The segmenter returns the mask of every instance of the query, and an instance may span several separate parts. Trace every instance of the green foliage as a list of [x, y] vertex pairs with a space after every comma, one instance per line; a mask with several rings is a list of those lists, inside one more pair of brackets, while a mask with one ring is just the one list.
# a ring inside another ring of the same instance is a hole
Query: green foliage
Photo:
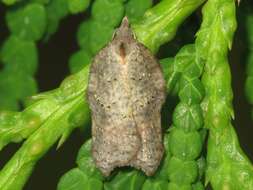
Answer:
[[89, 38], [90, 28], [91, 28], [90, 26], [92, 22], [89, 19], [89, 21], [81, 23], [78, 29], [77, 36], [77, 41], [80, 47], [81, 48], [82, 48], [88, 52], [90, 51], [89, 48], [90, 44], [89, 46], [89, 40], [90, 42]]
[[102, 181], [104, 179], [102, 175], [98, 169], [96, 168], [94, 163], [91, 157], [91, 140], [89, 140], [83, 144], [80, 149], [77, 156], [76, 162], [80, 170], [82, 170], [87, 176], [92, 178], [95, 179], [100, 180]]
[[39, 3], [44, 5], [48, 4], [51, 0], [30, 0], [30, 2]]
[[77, 161], [78, 168], [73, 169], [66, 173], [60, 180], [57, 187], [58, 190], [72, 189], [75, 190], [83, 189], [83, 187], [84, 187], [89, 190], [102, 190], [103, 188], [103, 176], [95, 166], [91, 158], [91, 153], [90, 155], [91, 149], [91, 142], [90, 140], [86, 142], [85, 142], [80, 149], [77, 157]]
[[170, 184], [169, 182], [168, 189], [171, 190], [191, 190], [192, 189], [191, 185], [179, 184], [181, 185], [172, 182]]
[[183, 161], [179, 158], [175, 157], [172, 157], [168, 164], [169, 166], [168, 171], [169, 169], [169, 179], [174, 183], [180, 185], [185, 185], [193, 183], [197, 178], [198, 173], [196, 172], [198, 171], [197, 164], [195, 161]]
[[125, 8], [126, 14], [126, 15], [129, 19], [131, 23], [132, 23], [141, 19], [141, 18], [144, 14], [146, 10], [152, 6], [152, 0], [129, 0], [126, 4]]
[[[17, 114], [25, 115], [24, 111], [19, 113], [15, 112], [5, 115], [1, 119], [0, 125], [2, 126], [6, 125], [6, 128], [13, 129], [11, 134], [8, 130], [4, 130], [1, 134], [4, 140], [3, 145], [2, 146], [12, 141], [22, 140], [22, 138], [28, 138], [21, 147], [8, 162], [0, 172], [0, 189], [6, 190], [11, 189], [15, 189], [17, 190], [22, 189], [27, 179], [30, 175], [36, 163], [60, 137], [59, 145], [61, 145], [73, 129], [81, 124], [89, 122], [89, 110], [87, 105], [83, 98], [87, 82], [88, 72], [89, 67], [88, 66], [75, 75], [69, 77], [64, 80], [58, 89], [45, 93], [40, 94], [33, 96], [31, 101], [26, 109], [26, 114], [29, 114], [37, 116], [35, 121], [39, 121], [31, 125], [24, 125], [30, 120], [24, 121], [21, 129], [16, 125], [15, 118]], [[18, 136], [17, 133], [20, 129], [24, 134], [24, 136]], [[73, 119], [73, 114], [78, 116]], [[15, 136], [19, 137], [17, 140]], [[32, 128], [28, 127], [32, 126]]]
[[[6, 98], [12, 98], [16, 100], [20, 100], [24, 101], [25, 98], [30, 95], [35, 93], [37, 90], [37, 86], [35, 80], [30, 76], [22, 72], [21, 72], [14, 67], [12, 69], [11, 65], [10, 67], [6, 67], [0, 74], [0, 88], [4, 91], [0, 91], [4, 94], [5, 93], [11, 97]], [[15, 77], [12, 77], [12, 73], [15, 73]]]
[[0, 132], [0, 150], [6, 145], [11, 142], [19, 142], [26, 138], [38, 128], [42, 123], [45, 120], [54, 112], [56, 107], [56, 103], [53, 101], [47, 100], [43, 100], [45, 101], [40, 101], [37, 103], [35, 103], [27, 108], [22, 112], [16, 112], [4, 111], [0, 112], [0, 121], [1, 125]]
[[[179, 81], [179, 90], [178, 94], [181, 101], [176, 107], [173, 114], [173, 126], [169, 135], [170, 137], [169, 144], [170, 142], [170, 151], [174, 157], [174, 161], [167, 167], [171, 169], [170, 180], [173, 182], [169, 184], [169, 188], [176, 189], [188, 189], [195, 188], [195, 183], [199, 185], [196, 187], [203, 187], [202, 183], [196, 181], [196, 179], [201, 180], [203, 173], [201, 170], [202, 168], [195, 166], [200, 162], [197, 160], [194, 162], [190, 160], [196, 159], [200, 154], [205, 136], [202, 129], [203, 123], [203, 117], [201, 108], [199, 104], [203, 96], [204, 92], [203, 87], [198, 77], [200, 77], [203, 70], [203, 61], [199, 58], [194, 45], [187, 45], [181, 49], [174, 59], [174, 71], [173, 71], [176, 81], [180, 80]], [[184, 169], [180, 170], [177, 169], [173, 170], [173, 166], [174, 168], [180, 167], [176, 164], [183, 165], [188, 162], [196, 165], [191, 167], [190, 174], [196, 174], [192, 176], [192, 181], [187, 181], [189, 185], [186, 184], [183, 185], [182, 181], [185, 177], [187, 180], [187, 174], [184, 178], [185, 172]], [[188, 93], [182, 93], [187, 91], [184, 88], [188, 86], [195, 86], [192, 90], [188, 88]], [[190, 92], [194, 90], [197, 94], [201, 94], [197, 98]], [[183, 179], [180, 180], [172, 176], [177, 176], [177, 175], [181, 176]], [[197, 85], [191, 85], [192, 81], [196, 81]], [[193, 96], [189, 96], [190, 93]], [[191, 185], [190, 184], [196, 182]]]
[[[203, 0], [192, 0], [188, 1], [182, 0], [173, 1], [169, 0], [163, 0], [158, 4], [151, 9], [145, 12], [144, 17], [140, 21], [136, 23], [132, 26], [137, 36], [139, 41], [146, 45], [148, 48], [154, 52], [156, 52], [161, 45], [167, 42], [172, 39], [175, 35], [177, 30], [177, 26], [178, 26], [183, 22], [185, 18], [191, 14], [193, 10], [194, 10], [205, 1]], [[171, 22], [172, 17], [174, 22]]]
[[[94, 55], [102, 48], [103, 48], [112, 37], [112, 36], [114, 29], [109, 26], [105, 24], [100, 23], [96, 21], [91, 21], [90, 26], [89, 41], [89, 45], [90, 49], [89, 50], [91, 51], [92, 55]], [[104, 32], [100, 33], [98, 33], [102, 31]]]
[[66, 15], [67, 17], [68, 11], [68, 5], [67, 0], [50, 0], [49, 4], [46, 7], [47, 12], [48, 16], [48, 17], [52, 18], [53, 17], [56, 19], [60, 19], [65, 17]]
[[43, 34], [46, 27], [46, 14], [44, 6], [34, 3], [32, 3], [18, 9], [14, 9], [7, 12], [6, 19], [9, 30], [11, 31], [13, 35], [15, 35], [21, 39], [27, 40], [36, 41], [41, 38]]
[[113, 179], [108, 182], [105, 182], [104, 187], [105, 190], [116, 190], [120, 189], [125, 190], [136, 190], [141, 189], [142, 185], [143, 184], [145, 180], [145, 175], [138, 171], [125, 171], [127, 172], [120, 171]]
[[68, 0], [68, 4], [69, 10], [71, 13], [75, 14], [85, 11], [88, 7], [90, 3], [90, 0]]
[[[57, 31], [60, 21], [70, 13], [75, 14], [83, 12], [89, 7], [90, 0], [32, 0], [20, 3], [16, 0], [1, 0], [7, 5], [17, 4], [10, 7], [6, 15], [6, 22], [11, 34], [3, 44], [0, 53], [0, 57], [3, 68], [0, 73], [0, 109], [8, 109], [17, 110], [21, 100], [26, 107], [22, 112], [4, 111], [0, 112], [0, 149], [12, 142], [16, 143], [25, 140], [21, 147], [0, 171], [0, 190], [21, 190], [25, 184], [39, 159], [58, 141], [58, 148], [62, 145], [75, 128], [82, 126], [86, 133], [90, 128], [89, 108], [84, 98], [88, 78], [89, 64], [98, 51], [108, 43], [124, 15], [128, 16], [137, 39], [155, 53], [159, 47], [173, 38], [180, 24], [195, 10], [202, 4], [205, 0], [164, 0], [153, 6], [151, 0], [96, 0], [92, 1], [90, 18], [80, 24], [77, 34], [77, 39], [80, 49], [72, 55], [69, 61], [70, 72], [74, 74], [66, 78], [57, 89], [47, 92], [35, 95], [28, 99], [26, 97], [36, 93], [36, 83], [33, 77], [37, 69], [38, 56], [35, 42], [43, 38], [47, 40]], [[76, 160], [76, 167], [64, 174], [58, 183], [57, 190], [77, 190], [82, 189], [103, 190], [119, 189], [144, 190], [203, 190], [202, 176], [206, 173], [206, 184], [210, 181], [214, 190], [224, 190], [253, 189], [253, 170], [250, 162], [241, 150], [236, 134], [231, 124], [233, 116], [231, 78], [227, 57], [228, 51], [232, 44], [232, 38], [236, 27], [235, 14], [235, 2], [231, 0], [208, 0], [203, 9], [203, 20], [195, 43], [183, 46], [175, 57], [160, 60], [167, 86], [167, 93], [178, 97], [179, 101], [172, 115], [172, 126], [164, 135], [165, 155], [155, 175], [151, 177], [146, 176], [141, 172], [131, 168], [117, 169], [109, 178], [104, 178], [95, 165], [91, 157], [91, 140], [87, 140], [79, 150]], [[253, 61], [251, 53], [248, 60], [246, 91], [249, 100], [253, 105], [252, 91]], [[209, 130], [207, 152], [207, 164], [202, 148], [205, 143], [206, 131]], [[252, 15], [248, 17], [247, 29], [250, 34], [253, 30]], [[249, 34], [249, 41], [251, 46], [252, 40]]]
[[183, 76], [180, 81], [180, 88], [179, 97], [182, 102], [189, 104], [199, 103], [201, 101], [204, 96], [204, 90], [203, 86], [200, 81], [199, 79], [195, 78], [188, 78], [187, 76]]
[[233, 0], [209, 0], [203, 8], [203, 21], [200, 29], [197, 35], [196, 44], [196, 49], [205, 61], [205, 71], [202, 78], [202, 82], [205, 88], [206, 95], [202, 105], [205, 121], [205, 127], [209, 129], [206, 180], [211, 182], [212, 187], [216, 190], [229, 189], [237, 190], [238, 189], [253, 189], [253, 170], [251, 164], [240, 148], [236, 134], [232, 126], [231, 121], [233, 117], [232, 98], [233, 96], [231, 86], [231, 76], [227, 57], [228, 49], [231, 48], [233, 35], [236, 28], [235, 3]]
[[[89, 63], [90, 59], [103, 47], [105, 46], [112, 37], [115, 28], [121, 20], [123, 16], [124, 11], [124, 7], [123, 2], [116, 0], [111, 2], [106, 0], [97, 0], [92, 4], [91, 13], [91, 18], [81, 23], [77, 33], [77, 40], [79, 45], [81, 49], [78, 54], [75, 54], [75, 59], [73, 55], [69, 64], [71, 73], [79, 72], [85, 65]], [[81, 62], [77, 60], [79, 55], [85, 57], [85, 61]]]
[[173, 114], [173, 123], [179, 128], [180, 128], [186, 132], [196, 131], [196, 130], [200, 129], [203, 125], [203, 117], [201, 108], [199, 104], [189, 105], [185, 103], [179, 103], [176, 107]]
[[11, 34], [4, 43], [1, 49], [0, 53], [1, 57], [0, 57], [2, 64], [3, 62], [4, 68], [0, 74], [0, 98], [1, 96], [0, 105], [0, 110], [10, 109], [11, 110], [18, 110], [21, 102], [24, 104], [25, 98], [37, 92], [37, 86], [36, 82], [33, 77], [37, 69], [38, 59], [37, 50], [35, 42], [41, 38], [46, 28], [46, 14], [44, 6], [38, 3], [28, 3], [9, 10], [6, 15], [6, 22]]
[[204, 95], [204, 88], [199, 78], [201, 76], [203, 69], [203, 62], [196, 51], [195, 45], [185, 45], [178, 53], [175, 57], [174, 64], [174, 71], [180, 74], [178, 94], [180, 102], [176, 107], [173, 113], [173, 127], [170, 128], [169, 141], [169, 150], [173, 156], [168, 165], [170, 183], [168, 188], [175, 189], [191, 189], [194, 182], [199, 181], [197, 183], [201, 184], [201, 174], [199, 174], [198, 161], [196, 160], [200, 155], [202, 150], [203, 140], [201, 134], [201, 129], [204, 123], [203, 120], [204, 120], [200, 104]]
[[147, 179], [143, 185], [142, 188], [142, 190], [151, 190], [149, 189], [156, 190], [167, 190], [168, 188], [168, 182], [161, 180], [157, 180]]
[[71, 73], [75, 73], [81, 70], [84, 66], [88, 65], [91, 61], [91, 57], [85, 50], [81, 50], [77, 52], [70, 57], [69, 63], [70, 71]]
[[102, 183], [101, 183], [99, 188], [98, 184], [100, 183], [96, 183], [92, 184], [94, 186], [90, 186], [90, 184], [87, 177], [84, 172], [77, 168], [71, 170], [63, 176], [58, 184], [57, 189], [58, 190], [63, 190], [67, 189], [72, 190], [79, 190], [84, 188], [82, 187], [86, 187], [86, 189], [90, 190], [94, 189], [95, 190], [102, 190]]
[[91, 12], [93, 19], [99, 23], [101, 25], [105, 25], [111, 28], [115, 27], [119, 24], [122, 19], [124, 11], [124, 7], [123, 2], [122, 2], [118, 0], [109, 0], [111, 1], [105, 0], [96, 0], [93, 4]]
[[192, 185], [192, 189], [195, 190], [204, 190], [205, 189], [202, 183], [198, 182], [197, 183]]
[[37, 49], [35, 43], [31, 41], [26, 41], [19, 38], [13, 35], [12, 34], [5, 42], [1, 50], [0, 54], [3, 64], [5, 64], [5, 67], [14, 69], [17, 72], [22, 72], [25, 74], [34, 75], [37, 69], [38, 57], [37, 53]]
[[49, 5], [48, 3], [45, 7], [47, 16], [47, 25], [45, 37], [46, 40], [50, 38], [50, 36], [56, 32], [58, 28], [59, 24], [61, 20], [62, 19], [68, 15], [69, 11], [68, 3], [67, 0], [50, 0]]
[[199, 133], [195, 131], [193, 132], [189, 132], [185, 133], [185, 131], [178, 129], [173, 128], [171, 132], [170, 143], [170, 150], [172, 154], [173, 155], [178, 158], [182, 160], [192, 160], [196, 159], [199, 155], [201, 151], [202, 147], [202, 141], [201, 137]]
[[166, 77], [166, 75], [164, 76], [166, 81], [167, 81], [167, 91], [168, 93], [173, 95], [177, 93], [178, 88], [178, 81], [180, 77], [180, 72], [176, 71], [176, 68], [174, 64], [174, 59], [172, 58], [166, 58], [161, 60], [160, 59], [160, 63], [164, 72], [169, 74]]
[[[34, 75], [37, 68], [38, 59], [36, 46], [35, 46], [34, 42], [29, 41], [25, 41], [13, 35], [11, 35], [5, 42], [2, 47], [0, 54], [1, 58], [4, 68], [0, 74], [0, 89], [1, 89], [0, 93], [3, 99], [1, 99], [0, 104], [0, 109], [11, 109], [15, 110], [18, 109], [18, 105], [16, 101], [20, 100], [24, 101], [25, 98], [30, 95], [36, 93], [37, 86], [35, 80], [30, 76]], [[13, 101], [13, 107], [10, 103], [8, 106], [8, 99]], [[7, 102], [3, 101], [6, 98]], [[16, 75], [12, 75], [13, 72]]]
[[17, 2], [22, 1], [20, 0], [3, 0], [1, 1], [7, 5], [12, 5], [16, 3]]

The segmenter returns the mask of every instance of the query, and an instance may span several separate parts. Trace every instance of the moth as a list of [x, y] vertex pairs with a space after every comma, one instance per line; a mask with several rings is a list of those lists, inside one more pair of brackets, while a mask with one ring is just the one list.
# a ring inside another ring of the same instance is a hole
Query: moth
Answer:
[[92, 122], [92, 156], [96, 166], [98, 167], [104, 176], [109, 176], [112, 170], [117, 167], [126, 166], [131, 166], [142, 170], [146, 175], [150, 176], [154, 174], [160, 163], [164, 152], [161, 130], [161, 107], [165, 100], [166, 92], [165, 82], [162, 71], [158, 63], [150, 51], [143, 45], [137, 41], [129, 25], [128, 19], [125, 17], [122, 22], [120, 27], [115, 31], [113, 38], [95, 57], [90, 67], [89, 79], [87, 91], [87, 99], [91, 110]]

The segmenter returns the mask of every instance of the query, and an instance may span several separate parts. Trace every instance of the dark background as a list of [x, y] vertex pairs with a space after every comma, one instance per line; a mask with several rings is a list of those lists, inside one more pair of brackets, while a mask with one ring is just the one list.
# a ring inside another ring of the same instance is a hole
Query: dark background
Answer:
[[[87, 15], [78, 14], [80, 15], [69, 16], [61, 22], [59, 29], [51, 38], [47, 43], [38, 42], [39, 54], [39, 67], [36, 76], [39, 85], [40, 91], [46, 91], [56, 88], [65, 77], [69, 74], [68, 65], [69, 56], [79, 49], [76, 40], [76, 34], [79, 23], [86, 19]], [[230, 54], [230, 61], [232, 72], [232, 81], [234, 96], [235, 119], [233, 122], [236, 129], [241, 146], [249, 158], [253, 161], [253, 122], [251, 118], [251, 111], [252, 107], [247, 101], [244, 94], [244, 87], [246, 75], [245, 70], [245, 58], [247, 55], [247, 42], [245, 38], [243, 9], [246, 5], [242, 4], [239, 9], [238, 18], [238, 29], [236, 33], [232, 51]], [[78, 150], [86, 138], [81, 130], [75, 130], [62, 147], [56, 151], [56, 146], [52, 147], [48, 153], [38, 162], [29, 180], [24, 189], [27, 190], [39, 190], [41, 189], [54, 190], [60, 177], [71, 168], [75, 167], [75, 160]], [[157, 56], [164, 59], [164, 55], [174, 55], [183, 44], [194, 42], [194, 33], [198, 30], [201, 19], [200, 11], [196, 11], [183, 25], [179, 30], [175, 39], [168, 44], [163, 46]], [[0, 168], [2, 168], [20, 146], [22, 144], [10, 144], [3, 149], [0, 153]], [[0, 3], [0, 43], [2, 44], [4, 40], [8, 35], [8, 30], [5, 23], [4, 16], [6, 8]], [[248, 6], [253, 7], [249, 2]]]

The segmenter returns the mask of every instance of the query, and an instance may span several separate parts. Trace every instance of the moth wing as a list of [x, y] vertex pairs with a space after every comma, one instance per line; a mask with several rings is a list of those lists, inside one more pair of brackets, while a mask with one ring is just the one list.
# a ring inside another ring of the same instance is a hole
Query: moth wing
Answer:
[[131, 124], [127, 125], [111, 125], [107, 123], [100, 123], [101, 126], [97, 126], [97, 123], [93, 123], [93, 129], [94, 129], [92, 138], [93, 142], [92, 152], [94, 161], [99, 168], [105, 176], [108, 176], [114, 168], [122, 166], [129, 165], [130, 161], [135, 157], [141, 145], [141, 141], [135, 126], [131, 126]]
[[162, 158], [164, 151], [164, 147], [163, 147], [161, 131], [160, 122], [160, 117], [158, 114], [156, 118], [152, 121], [138, 125], [138, 130], [141, 137], [141, 146], [136, 158], [132, 163], [131, 165], [142, 170], [143, 171], [149, 176], [153, 175], [158, 167]]

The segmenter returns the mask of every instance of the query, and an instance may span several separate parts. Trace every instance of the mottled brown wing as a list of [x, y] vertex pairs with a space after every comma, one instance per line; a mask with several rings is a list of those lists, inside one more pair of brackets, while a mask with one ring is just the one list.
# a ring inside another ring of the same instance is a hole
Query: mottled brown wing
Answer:
[[131, 56], [127, 62], [129, 63], [131, 83], [132, 87], [132, 99], [134, 111], [134, 116], [138, 132], [141, 137], [141, 147], [135, 159], [131, 163], [132, 166], [142, 169], [147, 175], [153, 175], [159, 165], [163, 155], [164, 150], [162, 141], [161, 126], [161, 120], [160, 115], [162, 104], [164, 103], [166, 95], [165, 86], [165, 81], [163, 77], [162, 71], [159, 64], [149, 51], [149, 50], [142, 45], [136, 41], [136, 45], [133, 45]]
[[127, 165], [136, 154], [140, 146], [140, 138], [136, 129], [136, 123], [130, 118], [126, 109], [129, 104], [129, 100], [126, 94], [120, 92], [124, 91], [122, 82], [124, 81], [120, 80], [121, 74], [120, 75], [116, 59], [111, 51], [113, 47], [109, 45], [100, 52], [94, 60], [91, 66], [89, 84], [87, 93], [92, 115], [92, 151], [93, 159], [104, 175], [108, 176], [115, 167]]
[[163, 147], [161, 131], [160, 115], [161, 107], [165, 99], [165, 83], [160, 66], [149, 50], [135, 40], [126, 18], [124, 19], [120, 27], [116, 32], [112, 41], [103, 49], [99, 53], [95, 58], [91, 65], [89, 82], [87, 94], [92, 116], [92, 155], [97, 167], [107, 176], [115, 167], [122, 166], [133, 166], [142, 170], [148, 175], [152, 175], [158, 167], [163, 154]]

